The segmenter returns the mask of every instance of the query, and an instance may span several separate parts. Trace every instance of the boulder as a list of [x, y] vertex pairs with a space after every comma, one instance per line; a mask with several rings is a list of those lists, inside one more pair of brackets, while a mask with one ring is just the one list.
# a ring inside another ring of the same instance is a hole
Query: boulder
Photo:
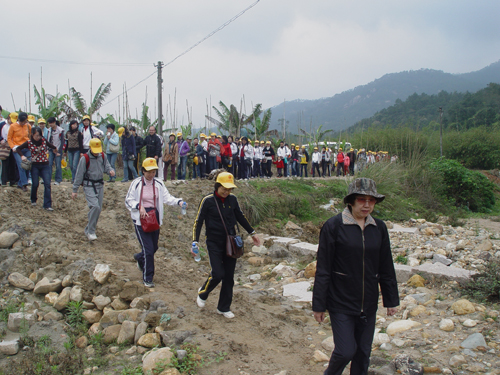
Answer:
[[439, 329], [444, 330], [442, 331], [450, 332], [454, 330], [454, 322], [450, 319], [442, 319], [439, 324]]
[[18, 240], [19, 236], [17, 233], [13, 232], [9, 232], [5, 231], [0, 234], [0, 248], [9, 248]]
[[118, 337], [121, 329], [121, 325], [119, 324], [115, 324], [117, 325], [113, 325], [106, 327], [103, 331], [104, 335], [103, 338], [103, 342], [108, 345], [112, 343], [117, 340]]
[[10, 313], [8, 318], [7, 329], [13, 332], [18, 332], [22, 329], [27, 329], [37, 321], [37, 318], [35, 314], [23, 313], [24, 312]]
[[451, 305], [451, 309], [458, 315], [463, 315], [473, 313], [475, 312], [475, 308], [473, 304], [469, 301], [465, 299], [462, 299], [455, 302]]
[[174, 355], [170, 349], [171, 348], [161, 348], [159, 349], [151, 350], [144, 355], [142, 359], [143, 369], [144, 373], [151, 371], [156, 367], [157, 363], [161, 363], [168, 364], [173, 356]]
[[470, 335], [461, 343], [461, 347], [465, 349], [474, 349], [480, 346], [485, 347], [487, 347], [487, 345], [484, 338], [482, 334], [478, 332]]
[[84, 318], [88, 323], [93, 324], [99, 322], [103, 316], [102, 312], [97, 310], [86, 310], [82, 313]]
[[109, 297], [105, 297], [105, 296], [100, 295], [98, 296], [94, 296], [92, 300], [92, 302], [96, 305], [97, 309], [102, 311], [104, 308], [105, 307], [111, 303], [111, 299]]
[[56, 310], [60, 311], [67, 307], [67, 306], [70, 301], [70, 297], [71, 289], [72, 288], [68, 287], [63, 289], [63, 290], [59, 295], [53, 306]]
[[73, 282], [72, 281], [72, 277], [70, 275], [66, 275], [63, 279], [62, 282], [62, 286], [64, 287], [68, 287], [72, 286]]
[[145, 322], [140, 322], [135, 331], [134, 342], [134, 344], [138, 344], [137, 343], [142, 336], [146, 333], [148, 328], [148, 324]]
[[33, 281], [28, 278], [17, 272], [13, 272], [8, 276], [8, 280], [9, 282], [12, 286], [26, 290], [33, 290], [35, 285]]
[[407, 284], [409, 286], [416, 287], [414, 288], [420, 287], [424, 287], [425, 285], [426, 280], [421, 276], [417, 274], [414, 275], [408, 279]]
[[396, 333], [405, 331], [413, 328], [418, 327], [422, 324], [420, 323], [409, 319], [407, 320], [401, 320], [395, 321], [389, 324], [387, 328], [387, 334], [391, 335], [391, 336], [396, 334]]
[[112, 302], [111, 303], [111, 308], [112, 306], [114, 310], [124, 310], [128, 309], [129, 305], [123, 300], [121, 298], [117, 298]]
[[87, 332], [89, 336], [91, 336], [103, 331], [103, 329], [99, 322], [95, 323], [93, 323]]
[[103, 328], [110, 327], [108, 326], [119, 324], [118, 315], [121, 313], [118, 311], [106, 311], [103, 315], [99, 322], [100, 322]]
[[125, 283], [122, 290], [119, 295], [122, 300], [130, 302], [131, 301], [135, 298], [142, 295], [148, 293], [148, 289], [143, 285], [143, 283], [136, 281], [130, 281], [126, 283]]
[[46, 294], [44, 298], [45, 302], [51, 305], [53, 305], [56, 301], [59, 295], [59, 294], [55, 292], [51, 292], [47, 294]]
[[309, 263], [305, 268], [304, 273], [304, 277], [307, 278], [315, 277], [316, 271], [317, 261], [316, 261]]
[[422, 305], [418, 305], [410, 311], [410, 315], [413, 317], [414, 317], [426, 312], [426, 307]]
[[130, 308], [133, 309], [135, 309], [144, 310], [148, 308], [148, 303], [144, 298], [140, 297], [135, 297], [130, 304]]
[[127, 320], [132, 321], [138, 321], [139, 316], [141, 315], [143, 311], [141, 310], [132, 308], [132, 309], [123, 310], [118, 312], [118, 317], [117, 315], [118, 322], [122, 323], [123, 322]]
[[330, 352], [334, 350], [335, 347], [333, 339], [333, 336], [330, 336], [328, 337], [322, 341], [321, 345], [325, 350], [330, 351]]
[[141, 336], [136, 344], [147, 348], [153, 348], [161, 345], [161, 339], [159, 334], [157, 333], [147, 333], [142, 336]]
[[36, 294], [46, 294], [51, 292], [55, 292], [59, 293], [62, 289], [62, 281], [58, 279], [51, 281], [46, 277], [43, 277], [35, 286], [33, 292]]
[[493, 245], [491, 241], [487, 239], [486, 239], [478, 245], [475, 249], [477, 251], [488, 251], [492, 249], [493, 247]]
[[97, 264], [93, 272], [93, 276], [94, 280], [101, 284], [103, 284], [107, 281], [111, 274], [111, 270], [109, 265], [103, 264]]
[[63, 314], [56, 311], [51, 311], [43, 316], [43, 320], [46, 321], [52, 320], [56, 321], [63, 320], [64, 316]]
[[79, 302], [83, 300], [83, 293], [81, 287], [82, 286], [76, 285], [71, 288], [70, 296], [70, 300], [72, 301]]
[[134, 340], [135, 331], [136, 325], [136, 323], [131, 321], [124, 321], [121, 326], [121, 329], [119, 335], [117, 339], [117, 343], [118, 345], [125, 344], [132, 344]]
[[17, 340], [12, 340], [10, 341], [4, 341], [0, 342], [0, 354], [7, 355], [16, 355], [19, 351], [19, 341]]

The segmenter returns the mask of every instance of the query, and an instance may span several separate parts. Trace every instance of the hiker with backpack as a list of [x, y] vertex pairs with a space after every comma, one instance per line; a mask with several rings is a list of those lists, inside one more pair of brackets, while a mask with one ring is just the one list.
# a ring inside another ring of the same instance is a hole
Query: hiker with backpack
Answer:
[[83, 189], [89, 208], [88, 219], [88, 223], [85, 229], [85, 234], [90, 241], [96, 240], [96, 226], [102, 208], [104, 183], [102, 174], [107, 173], [111, 177], [115, 177], [115, 170], [111, 166], [102, 150], [101, 140], [93, 138], [89, 141], [90, 151], [82, 156], [79, 161], [77, 170], [73, 185], [72, 200], [77, 197], [79, 186], [83, 184]]

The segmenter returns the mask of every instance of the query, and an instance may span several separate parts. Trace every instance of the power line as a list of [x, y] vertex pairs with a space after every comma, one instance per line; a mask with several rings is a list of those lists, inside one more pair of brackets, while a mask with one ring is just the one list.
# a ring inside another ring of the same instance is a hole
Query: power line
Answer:
[[[212, 36], [219, 31], [223, 29], [231, 23], [241, 16], [260, 2], [260, 0], [256, 0], [256, 1], [242, 11], [210, 33], [202, 39], [177, 56], [169, 62], [164, 64], [163, 68], [171, 64], [176, 60], [189, 52], [203, 42]], [[155, 71], [125, 91], [124, 93], [127, 93], [141, 83], [145, 81], [152, 76], [158, 72]], [[101, 106], [101, 108], [106, 105], [111, 103], [119, 97], [123, 95], [123, 94], [118, 95]]]

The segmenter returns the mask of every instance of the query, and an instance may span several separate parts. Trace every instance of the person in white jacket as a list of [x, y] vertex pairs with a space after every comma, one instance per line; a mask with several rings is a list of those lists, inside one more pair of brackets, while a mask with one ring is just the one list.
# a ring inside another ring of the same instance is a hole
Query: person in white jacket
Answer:
[[252, 177], [256, 178], [258, 177], [262, 177], [261, 166], [261, 161], [263, 157], [263, 147], [260, 145], [259, 140], [255, 140], [254, 147], [253, 146], [254, 151], [253, 164], [253, 173]]
[[316, 169], [318, 173], [318, 177], [321, 177], [320, 168], [319, 170], [319, 165], [322, 159], [321, 155], [318, 150], [318, 147], [314, 147], [314, 151], [312, 155], [312, 177], [315, 177], [315, 171]]
[[158, 242], [160, 229], [146, 233], [141, 226], [141, 219], [149, 215], [155, 215], [160, 227], [162, 224], [164, 213], [164, 203], [173, 206], [177, 205], [182, 207], [187, 208], [187, 203], [183, 202], [182, 198], [176, 198], [171, 195], [160, 178], [154, 177], [158, 168], [155, 158], [147, 158], [143, 161], [142, 168], [143, 176], [137, 178], [132, 181], [125, 199], [125, 206], [130, 211], [136, 234], [141, 247], [141, 252], [133, 255], [139, 269], [143, 275], [143, 282], [145, 286], [151, 288], [155, 286], [153, 282], [154, 272], [154, 255], [158, 248]]
[[248, 180], [252, 175], [253, 162], [254, 156], [254, 149], [251, 144], [247, 137], [242, 137], [243, 150], [244, 156], [244, 167], [246, 167], [246, 171], [244, 171], [243, 175], [243, 179], [244, 179]]
[[[277, 156], [277, 160], [283, 160], [284, 168], [284, 177], [288, 177], [288, 160], [291, 156], [290, 149], [286, 146], [285, 145], [283, 141], [281, 141], [279, 146], [276, 152]], [[278, 177], [281, 177], [281, 171], [278, 170]]]

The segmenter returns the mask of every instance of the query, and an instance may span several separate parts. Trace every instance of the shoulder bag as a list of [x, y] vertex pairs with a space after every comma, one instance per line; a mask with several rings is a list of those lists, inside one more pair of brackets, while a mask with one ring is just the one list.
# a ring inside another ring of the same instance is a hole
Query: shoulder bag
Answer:
[[3, 144], [0, 144], [0, 160], [5, 160], [9, 157], [11, 149], [7, 141]]
[[[237, 259], [244, 255], [244, 244], [242, 239], [240, 235], [229, 235], [222, 215], [218, 203], [214, 194], [214, 199], [219, 213], [227, 236], [226, 243], [226, 256]], [[236, 223], [238, 230], [239, 233], [239, 227]]]
[[[151, 210], [144, 218], [140, 217], [141, 226], [143, 231], [147, 233], [157, 231], [160, 227], [156, 217], [156, 194], [154, 179], [153, 180], [154, 203], [155, 210]], [[140, 182], [143, 184], [141, 191], [140, 199], [139, 204], [139, 210], [142, 205], [142, 196], [145, 182], [143, 177]]]

